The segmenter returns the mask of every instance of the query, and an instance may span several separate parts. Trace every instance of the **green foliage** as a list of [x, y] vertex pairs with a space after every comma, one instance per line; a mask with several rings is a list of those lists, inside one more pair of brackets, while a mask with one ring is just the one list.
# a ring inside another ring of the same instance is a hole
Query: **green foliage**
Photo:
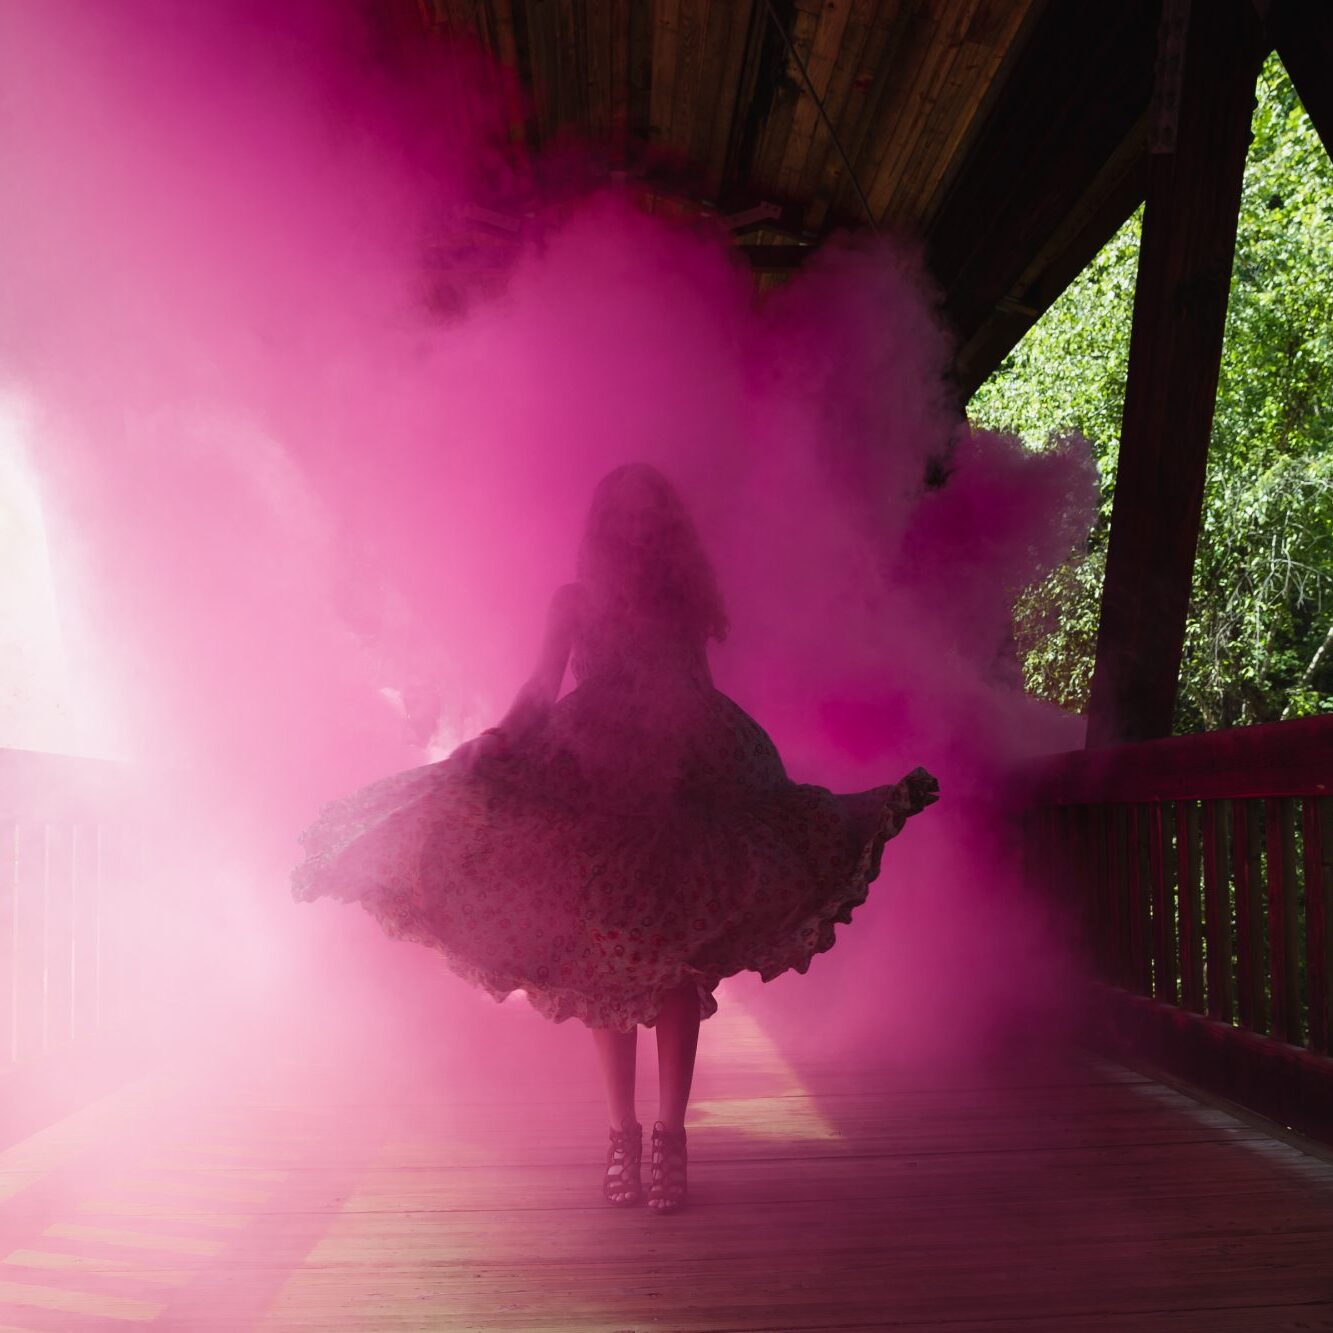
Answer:
[[[1333, 711], [1333, 467], [1333, 166], [1275, 55], [1261, 74], [1242, 199], [1204, 506], [1175, 723], [1177, 731], [1209, 729]], [[979, 424], [1049, 441], [1072, 428], [1092, 441], [1103, 482], [1101, 511], [1087, 546], [1020, 598], [1014, 616], [1028, 690], [1080, 712], [1087, 706], [1122, 413], [1141, 213], [1130, 219], [972, 398], [968, 414]]]

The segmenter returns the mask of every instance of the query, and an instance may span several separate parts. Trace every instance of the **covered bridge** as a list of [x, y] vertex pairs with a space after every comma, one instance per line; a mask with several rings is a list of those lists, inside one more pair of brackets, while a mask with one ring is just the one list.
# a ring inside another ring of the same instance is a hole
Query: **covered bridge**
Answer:
[[[428, 1107], [404, 1086], [386, 1111], [354, 1075], [336, 1107], [303, 1099], [300, 1064], [258, 1069], [230, 1051], [212, 1087], [97, 1081], [95, 1028], [134, 990], [133, 966], [109, 950], [92, 973], [69, 962], [85, 908], [50, 916], [49, 900], [94, 872], [18, 861], [4, 886], [5, 1028], [13, 1087], [35, 1066], [80, 1056], [48, 1114], [10, 1115], [0, 1159], [0, 1323], [11, 1329], [105, 1329], [138, 1322], [179, 1329], [709, 1329], [1263, 1330], [1333, 1328], [1333, 743], [1331, 717], [1189, 736], [1171, 735], [1256, 74], [1275, 47], [1326, 146], [1333, 145], [1333, 5], [1317, 0], [376, 0], [370, 7], [386, 38], [412, 44], [470, 32], [527, 90], [512, 113], [515, 152], [576, 132], [604, 150], [605, 168], [638, 184], [646, 207], [709, 214], [734, 235], [762, 285], [781, 280], [838, 229], [898, 229], [921, 238], [957, 339], [954, 380], [961, 405], [1139, 204], [1146, 203], [1119, 467], [1086, 746], [1028, 771], [1027, 865], [1049, 892], [1077, 903], [1099, 976], [1083, 1042], [979, 1086], [910, 1084], [886, 1071], [790, 1066], [738, 1019], [727, 1019], [730, 1069], [701, 1065], [697, 1091], [711, 1118], [691, 1141], [701, 1177], [690, 1219], [625, 1221], [592, 1197], [578, 1128], [587, 1114], [556, 1082], [542, 1105], [491, 1099]], [[82, 806], [49, 795], [68, 760], [0, 754], [9, 830], [39, 825], [51, 847], [80, 829], [120, 829], [116, 775], [81, 764]], [[116, 1146], [133, 1120], [161, 1127], [155, 1152], [123, 1161]], [[476, 211], [478, 243], [504, 233], [505, 218]], [[746, 1139], [728, 1128], [760, 1113], [772, 1132]], [[106, 891], [133, 893], [133, 871], [123, 866]], [[91, 1153], [112, 1175], [81, 1171]]]

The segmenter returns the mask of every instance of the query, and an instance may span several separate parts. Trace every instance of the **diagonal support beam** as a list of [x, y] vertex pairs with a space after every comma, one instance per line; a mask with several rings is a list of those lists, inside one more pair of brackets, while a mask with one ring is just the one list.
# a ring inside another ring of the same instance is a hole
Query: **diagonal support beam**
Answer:
[[1244, 163], [1250, 139], [1255, 80], [1266, 49], [1263, 27], [1249, 0], [1195, 0], [1189, 14], [1174, 152], [1153, 154], [1150, 163], [1130, 348], [1128, 379], [1086, 742], [1095, 746], [1162, 737], [1171, 731], [1202, 504], [1204, 479], [1219, 370]]
[[1333, 154], [1333, 5], [1327, 0], [1256, 0], [1256, 6], [1263, 16], [1269, 39], [1276, 49], [1310, 118], [1328, 151]]

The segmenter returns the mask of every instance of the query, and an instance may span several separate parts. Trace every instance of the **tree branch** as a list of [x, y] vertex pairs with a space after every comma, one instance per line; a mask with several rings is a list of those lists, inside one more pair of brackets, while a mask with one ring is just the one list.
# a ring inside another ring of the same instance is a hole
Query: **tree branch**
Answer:
[[1331, 624], [1327, 634], [1305, 669], [1282, 714], [1282, 720], [1287, 720], [1295, 700], [1295, 693], [1308, 685], [1323, 658], [1333, 647], [1333, 624]]

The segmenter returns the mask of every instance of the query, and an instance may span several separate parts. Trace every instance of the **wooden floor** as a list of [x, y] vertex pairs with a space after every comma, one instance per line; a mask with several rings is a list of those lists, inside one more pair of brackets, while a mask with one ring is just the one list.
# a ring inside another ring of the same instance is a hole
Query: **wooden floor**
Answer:
[[170, 1070], [136, 1082], [0, 1153], [0, 1330], [105, 1330], [140, 1324], [179, 1330], [671, 1330], [1172, 1330], [1333, 1330], [1333, 1165], [1124, 1069], [1071, 1055], [996, 1079], [791, 1065], [738, 1007], [726, 1008], [706, 1027], [690, 1122], [692, 1209], [672, 1218], [610, 1209], [598, 1195], [605, 1118], [581, 1070], [539, 1099], [493, 1091], [455, 1096], [352, 1071], [332, 1094], [294, 1057], [203, 1079]]

